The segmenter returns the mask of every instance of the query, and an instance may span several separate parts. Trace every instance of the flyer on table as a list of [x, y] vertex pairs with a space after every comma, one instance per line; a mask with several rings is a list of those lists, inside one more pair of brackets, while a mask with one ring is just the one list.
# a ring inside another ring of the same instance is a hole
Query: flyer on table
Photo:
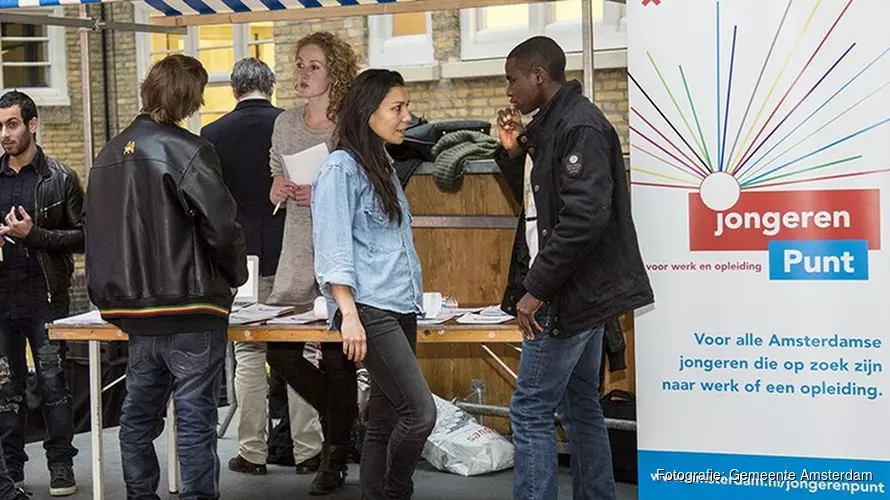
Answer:
[[882, 498], [890, 496], [890, 405], [888, 386], [890, 358], [890, 253], [884, 250], [890, 207], [890, 1], [868, 0], [631, 0], [627, 1], [631, 171], [634, 215], [641, 247], [656, 295], [656, 306], [637, 312], [635, 321], [640, 499]]

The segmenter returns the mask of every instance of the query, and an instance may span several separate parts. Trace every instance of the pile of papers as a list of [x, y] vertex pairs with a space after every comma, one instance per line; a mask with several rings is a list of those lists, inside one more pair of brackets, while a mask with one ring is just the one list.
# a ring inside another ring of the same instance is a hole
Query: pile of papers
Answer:
[[498, 305], [493, 305], [485, 308], [444, 308], [433, 318], [426, 318], [422, 316], [418, 318], [418, 326], [426, 326], [443, 324], [457, 318], [456, 322], [460, 324], [472, 325], [497, 324], [504, 323], [515, 318], [503, 312]]
[[98, 325], [106, 323], [101, 317], [99, 310], [93, 310], [88, 312], [54, 321], [53, 324], [58, 325], [78, 326], [85, 325]]
[[484, 308], [478, 312], [468, 312], [459, 317], [456, 321], [460, 324], [500, 324], [514, 319], [514, 317], [503, 312], [500, 308], [500, 306], [495, 305]]
[[319, 321], [314, 311], [309, 311], [305, 313], [273, 318], [267, 321], [267, 325], [301, 325], [308, 324]]
[[282, 315], [293, 311], [295, 307], [289, 306], [282, 307], [263, 304], [253, 304], [251, 305], [234, 310], [230, 316], [229, 321], [229, 325], [243, 325], [262, 322], [274, 319]]

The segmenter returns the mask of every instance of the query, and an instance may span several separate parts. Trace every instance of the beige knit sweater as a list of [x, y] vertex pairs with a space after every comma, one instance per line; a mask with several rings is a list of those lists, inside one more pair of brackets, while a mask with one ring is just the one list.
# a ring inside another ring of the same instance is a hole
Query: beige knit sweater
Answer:
[[[314, 270], [310, 206], [300, 206], [293, 200], [289, 199], [284, 207], [286, 211], [286, 218], [281, 255], [275, 277], [273, 290], [267, 302], [271, 304], [279, 304], [301, 306], [309, 306], [319, 293], [317, 287]], [[278, 116], [274, 126], [270, 159], [271, 175], [287, 177], [283, 156], [295, 154], [323, 142], [332, 150], [332, 128], [322, 130], [309, 128], [304, 119], [305, 105], [286, 111]]]

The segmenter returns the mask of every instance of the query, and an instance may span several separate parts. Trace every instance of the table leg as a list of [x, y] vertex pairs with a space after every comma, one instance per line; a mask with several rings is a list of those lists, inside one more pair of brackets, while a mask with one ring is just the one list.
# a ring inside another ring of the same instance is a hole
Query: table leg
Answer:
[[90, 382], [91, 430], [92, 452], [92, 488], [94, 500], [103, 500], [104, 496], [103, 487], [104, 482], [103, 473], [103, 439], [102, 404], [102, 377], [101, 354], [101, 343], [97, 340], [89, 340], [88, 351]]
[[228, 411], [223, 420], [218, 431], [218, 437], [223, 438], [233, 418], [235, 413], [238, 408], [237, 399], [235, 395], [234, 380], [234, 343], [229, 342], [227, 347], [225, 363], [227, 399], [229, 406]]
[[174, 494], [178, 493], [179, 479], [179, 468], [177, 442], [176, 421], [174, 400], [171, 395], [167, 409], [167, 423], [168, 433], [167, 431], [168, 444], [167, 448], [168, 454], [168, 489], [169, 493]]

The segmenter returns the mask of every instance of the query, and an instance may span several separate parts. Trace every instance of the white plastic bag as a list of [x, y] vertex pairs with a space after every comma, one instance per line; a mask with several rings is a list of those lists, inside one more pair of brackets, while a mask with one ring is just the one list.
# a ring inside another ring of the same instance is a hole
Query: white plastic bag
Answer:
[[369, 373], [366, 368], [361, 368], [356, 372], [357, 380], [358, 395], [357, 402], [360, 416], [364, 414], [368, 406], [370, 394], [370, 383], [371, 381]]
[[436, 469], [464, 476], [472, 476], [499, 471], [513, 467], [514, 461], [514, 447], [509, 441], [495, 431], [478, 423], [471, 415], [445, 400], [433, 395], [438, 413], [435, 427], [424, 446], [423, 457]]

